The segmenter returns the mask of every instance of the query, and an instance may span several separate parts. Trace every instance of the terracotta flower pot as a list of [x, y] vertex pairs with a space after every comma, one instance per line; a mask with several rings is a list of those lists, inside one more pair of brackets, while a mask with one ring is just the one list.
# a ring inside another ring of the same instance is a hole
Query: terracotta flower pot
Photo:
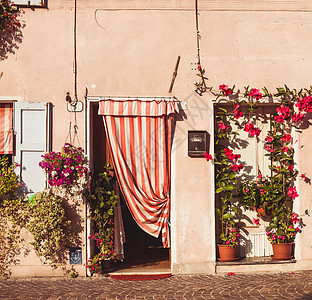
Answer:
[[284, 244], [272, 244], [273, 252], [273, 256], [270, 257], [274, 260], [288, 260], [292, 258], [293, 258], [292, 252], [293, 248], [293, 243], [286, 243]]
[[254, 206], [254, 210], [258, 213], [259, 216], [266, 216], [266, 212], [262, 206], [257, 207], [259, 208], [255, 207]]
[[219, 254], [220, 258], [217, 259], [222, 262], [227, 262], [234, 261], [239, 259], [239, 257], [237, 257], [237, 247], [231, 247], [227, 245], [222, 245], [218, 244]]

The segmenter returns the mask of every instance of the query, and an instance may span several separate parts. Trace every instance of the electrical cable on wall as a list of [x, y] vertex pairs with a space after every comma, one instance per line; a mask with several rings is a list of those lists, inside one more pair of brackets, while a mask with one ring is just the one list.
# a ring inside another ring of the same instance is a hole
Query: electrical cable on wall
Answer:
[[74, 0], [74, 99], [76, 103], [78, 101], [77, 90], [77, 0]]
[[206, 86], [206, 84], [205, 80], [208, 80], [208, 78], [204, 76], [205, 72], [205, 68], [204, 70], [201, 65], [200, 46], [200, 40], [201, 38], [199, 28], [199, 20], [198, 15], [199, 17], [198, 4], [198, 0], [195, 0], [195, 11], [196, 31], [197, 51], [197, 64], [198, 74], [197, 74], [200, 78], [199, 82], [195, 82], [196, 87], [195, 92], [201, 96], [202, 94], [208, 90], [212, 90], [211, 89]]
[[98, 21], [97, 15], [98, 11], [102, 11], [104, 9], [96, 9], [94, 12], [94, 18], [97, 25], [101, 28], [105, 30], [106, 30], [103, 26], [102, 27]]
[[73, 36], [74, 56], [73, 63], [74, 83], [74, 99], [73, 101], [69, 101], [69, 105], [71, 105], [73, 109], [74, 115], [74, 124], [73, 129], [74, 127], [73, 139], [71, 139], [71, 123], [70, 121], [69, 131], [70, 143], [74, 144], [77, 139], [79, 147], [81, 145], [80, 144], [78, 136], [77, 113], [77, 104], [79, 103], [78, 99], [77, 84], [77, 78], [78, 74], [77, 67], [77, 0], [74, 0], [74, 17], [73, 32]]

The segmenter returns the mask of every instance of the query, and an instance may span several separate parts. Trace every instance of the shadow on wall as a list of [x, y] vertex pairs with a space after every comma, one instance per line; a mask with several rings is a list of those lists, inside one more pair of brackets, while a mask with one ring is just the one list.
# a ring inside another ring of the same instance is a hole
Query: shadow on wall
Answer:
[[[19, 21], [20, 25], [19, 27], [14, 27], [16, 28], [12, 30], [8, 30], [1, 32], [0, 33], [0, 61], [3, 60], [7, 59], [9, 54], [14, 54], [15, 52], [19, 47], [19, 45], [22, 41], [23, 36], [22, 31], [25, 26], [26, 26], [24, 22]], [[18, 20], [24, 12], [19, 11], [15, 14], [17, 18], [17, 20]]]
[[[71, 220], [69, 230], [70, 231], [66, 233], [71, 236], [72, 240], [72, 247], [81, 247], [82, 245], [82, 241], [81, 234], [84, 228], [81, 221], [81, 217], [83, 213], [83, 211], [82, 206], [76, 203], [70, 203], [67, 198], [63, 203], [64, 203], [64, 208], [66, 212], [67, 219]], [[64, 263], [66, 262], [65, 260]]]

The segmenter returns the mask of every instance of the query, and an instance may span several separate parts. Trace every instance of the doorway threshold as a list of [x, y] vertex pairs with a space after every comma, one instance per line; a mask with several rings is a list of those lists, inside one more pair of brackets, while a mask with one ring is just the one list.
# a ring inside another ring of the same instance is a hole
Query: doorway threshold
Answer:
[[170, 263], [168, 259], [164, 261], [152, 262], [148, 263], [129, 265], [125, 264], [124, 267], [121, 263], [118, 267], [116, 267], [114, 271], [110, 272], [110, 274], [154, 274], [167, 273], [171, 273]]
[[123, 268], [110, 272], [110, 277], [114, 279], [121, 280], [139, 281], [146, 280], [154, 280], [167, 278], [172, 276], [169, 261], [160, 261], [162, 262], [157, 262], [145, 264], [131, 265], [133, 266]]

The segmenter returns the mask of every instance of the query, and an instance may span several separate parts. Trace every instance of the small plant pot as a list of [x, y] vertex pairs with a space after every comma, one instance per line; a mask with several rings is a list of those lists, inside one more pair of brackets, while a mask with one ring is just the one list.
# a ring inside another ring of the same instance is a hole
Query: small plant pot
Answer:
[[103, 260], [101, 263], [102, 269], [102, 273], [108, 273], [113, 271], [114, 269], [114, 265], [112, 260]]
[[239, 259], [239, 257], [237, 257], [237, 247], [231, 247], [227, 245], [222, 245], [218, 244], [219, 254], [220, 257], [218, 259], [219, 261], [224, 262], [228, 262], [235, 261]]
[[293, 258], [293, 243], [286, 243], [284, 244], [272, 244], [273, 251], [273, 255], [270, 257], [274, 260], [288, 260]]
[[262, 217], [266, 216], [270, 214], [270, 211], [267, 211], [261, 206], [257, 207], [254, 207], [254, 209], [261, 218], [262, 215]]

